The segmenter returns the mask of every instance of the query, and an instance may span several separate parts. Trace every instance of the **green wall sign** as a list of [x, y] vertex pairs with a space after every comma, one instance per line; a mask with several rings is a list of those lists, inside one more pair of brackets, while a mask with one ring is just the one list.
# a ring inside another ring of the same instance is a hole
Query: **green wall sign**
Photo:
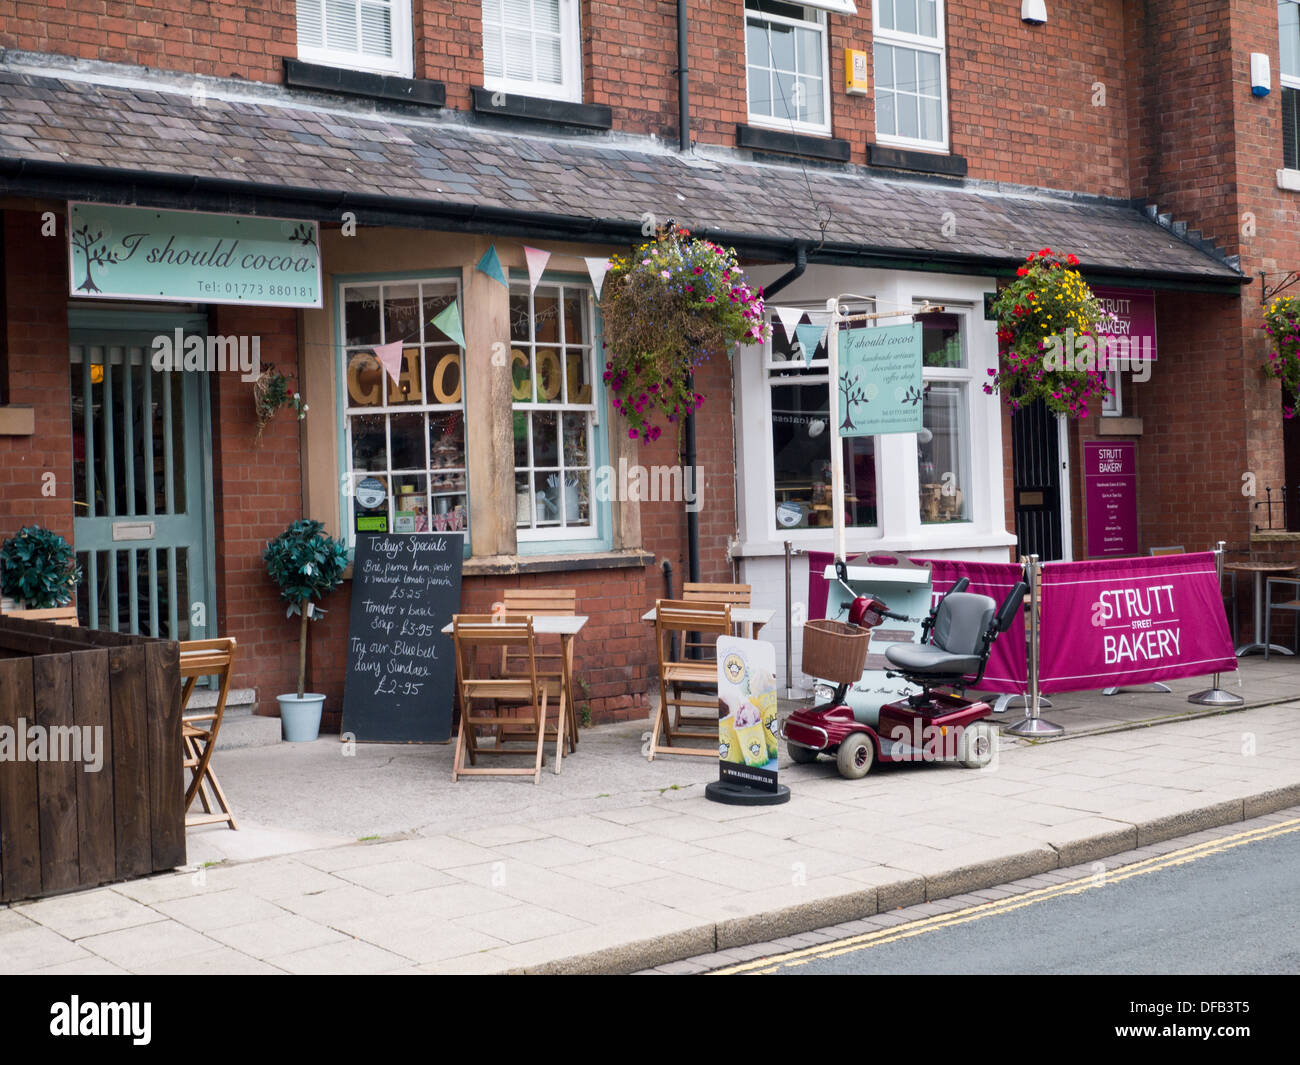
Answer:
[[139, 208], [74, 202], [69, 207], [70, 294], [78, 297], [318, 308], [322, 306], [319, 237], [317, 223], [273, 218]]
[[894, 327], [842, 327], [839, 332], [837, 356], [840, 421], [839, 436], [847, 437], [919, 432], [922, 427], [922, 325], [916, 323]]

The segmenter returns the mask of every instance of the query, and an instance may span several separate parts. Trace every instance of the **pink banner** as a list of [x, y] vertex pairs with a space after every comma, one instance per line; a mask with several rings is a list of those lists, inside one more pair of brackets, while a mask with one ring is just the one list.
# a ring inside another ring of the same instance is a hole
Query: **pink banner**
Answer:
[[1049, 564], [1043, 566], [1040, 647], [1040, 689], [1045, 692], [1081, 691], [1234, 671], [1237, 667], [1221, 597], [1213, 552], [1153, 557]]
[[[925, 560], [916, 558], [916, 562], [929, 562], [932, 568], [932, 602], [936, 602], [962, 575], [970, 579], [969, 592], [988, 596], [1000, 605], [1017, 581], [1022, 579], [1023, 567], [1013, 563], [986, 563], [945, 559]], [[1026, 608], [1019, 611], [1009, 630], [999, 635], [994, 642], [984, 676], [977, 688], [983, 692], [1022, 694], [1028, 691], [1028, 666], [1025, 622]]]

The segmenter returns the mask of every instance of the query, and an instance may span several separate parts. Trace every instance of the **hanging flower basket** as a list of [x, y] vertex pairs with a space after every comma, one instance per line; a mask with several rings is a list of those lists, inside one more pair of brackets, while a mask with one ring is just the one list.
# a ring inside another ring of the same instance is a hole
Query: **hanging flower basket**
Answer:
[[1268, 372], [1281, 380], [1284, 399], [1283, 416], [1288, 419], [1294, 418], [1300, 405], [1300, 297], [1287, 296], [1274, 299], [1264, 316], [1264, 329], [1270, 339], [1272, 348], [1265, 367]]
[[725, 249], [704, 239], [691, 238], [688, 229], [673, 228], [658, 231], [655, 240], [643, 244], [626, 257], [612, 257], [601, 304], [607, 361], [603, 377], [614, 393], [614, 406], [627, 423], [627, 437], [651, 442], [663, 433], [658, 418], [674, 423], [702, 405], [704, 397], [691, 386], [691, 373], [719, 351], [726, 351], [738, 343], [759, 343], [771, 336], [760, 291], [750, 287], [732, 249]]
[[997, 392], [1013, 411], [1042, 399], [1051, 412], [1080, 418], [1088, 416], [1091, 397], [1109, 395], [1097, 339], [1098, 327], [1104, 324], [1105, 312], [1076, 268], [1079, 260], [1072, 254], [1060, 259], [1049, 247], [1026, 257], [1026, 264], [1017, 269], [1017, 279], [1001, 291], [991, 306], [998, 324], [999, 368], [988, 371], [993, 380], [983, 386], [986, 393]]
[[293, 407], [300, 421], [304, 419], [309, 408], [298, 392], [290, 392], [289, 378], [274, 369], [274, 364], [268, 364], [253, 384], [253, 395], [258, 424], [256, 439], [259, 443], [266, 427], [279, 409], [283, 407]]

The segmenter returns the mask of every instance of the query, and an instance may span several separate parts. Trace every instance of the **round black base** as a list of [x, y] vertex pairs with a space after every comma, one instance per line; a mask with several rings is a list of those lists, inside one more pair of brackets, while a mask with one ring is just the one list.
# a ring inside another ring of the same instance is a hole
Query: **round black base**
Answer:
[[789, 801], [791, 796], [789, 788], [784, 785], [778, 785], [778, 791], [774, 793], [721, 781], [713, 781], [706, 785], [705, 792], [706, 798], [716, 802], [732, 805], [750, 806], [783, 804]]

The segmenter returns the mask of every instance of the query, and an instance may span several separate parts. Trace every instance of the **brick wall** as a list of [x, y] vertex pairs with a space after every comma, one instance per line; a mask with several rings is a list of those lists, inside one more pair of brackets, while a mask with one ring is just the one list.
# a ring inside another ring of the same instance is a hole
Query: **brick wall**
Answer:
[[[3, 289], [7, 376], [0, 384], [5, 404], [32, 405], [35, 409], [35, 435], [0, 437], [0, 539], [6, 538], [25, 525], [40, 524], [72, 541], [74, 506], [73, 456], [66, 306], [68, 289], [66, 245], [61, 212], [56, 212], [60, 236], [41, 236], [42, 214], [36, 211], [6, 210], [2, 214], [4, 275], [0, 279]], [[45, 475], [54, 474], [52, 483]]]
[[[285, 609], [260, 557], [267, 543], [302, 515], [300, 458], [298, 422], [290, 409], [277, 412], [258, 442], [251, 385], [234, 372], [212, 374], [213, 469], [218, 621], [217, 633], [238, 640], [237, 666], [232, 683], [240, 687], [257, 687], [261, 713], [277, 714], [275, 695], [297, 690], [298, 618], [286, 618]], [[261, 336], [261, 366], [271, 365], [297, 380], [297, 313], [290, 309], [221, 306], [213, 308], [210, 325], [216, 335]], [[312, 639], [318, 638], [320, 626], [313, 626]], [[309, 668], [309, 691], [316, 678]]]

